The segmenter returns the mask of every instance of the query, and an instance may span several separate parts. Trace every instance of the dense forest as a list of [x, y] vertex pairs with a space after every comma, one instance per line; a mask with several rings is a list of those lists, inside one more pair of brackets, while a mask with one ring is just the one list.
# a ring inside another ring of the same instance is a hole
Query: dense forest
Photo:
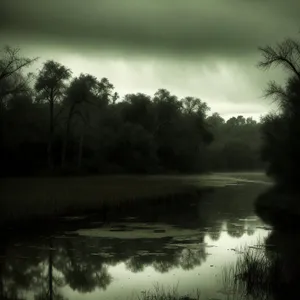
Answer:
[[265, 170], [281, 184], [290, 188], [297, 188], [297, 175], [300, 165], [299, 153], [300, 149], [300, 64], [300, 44], [297, 40], [287, 39], [273, 47], [269, 46], [259, 48], [263, 58], [257, 65], [263, 69], [281, 65], [288, 75], [284, 87], [271, 80], [266, 91], [266, 97], [272, 97], [278, 104], [278, 111], [267, 115], [258, 122], [252, 119], [241, 116], [233, 117], [226, 121], [217, 113], [212, 113], [208, 104], [201, 99], [189, 96], [181, 99], [166, 89], [160, 89], [152, 96], [141, 93], [127, 94], [121, 100], [110, 80], [104, 77], [100, 79], [84, 72], [75, 78], [69, 68], [55, 61], [47, 60], [36, 74], [26, 72], [27, 67], [35, 63], [36, 59], [24, 58], [19, 50], [8, 46], [2, 49], [0, 60], [0, 142], [1, 176], [65, 174], [119, 174], [198, 173], [210, 171]]
[[4, 47], [0, 61], [1, 145], [1, 175], [37, 175], [53, 173], [57, 174], [94, 173], [98, 174], [121, 173], [197, 173], [205, 171], [238, 170], [246, 170], [263, 169], [263, 164], [260, 158], [260, 124], [251, 118], [233, 117], [226, 121], [217, 113], [209, 114], [210, 110], [208, 104], [197, 98], [188, 96], [181, 99], [167, 90], [161, 88], [152, 96], [139, 93], [125, 95], [121, 100], [110, 81], [106, 78], [99, 79], [89, 74], [82, 73], [77, 77], [72, 77], [72, 71], [65, 66], [55, 61], [46, 61], [36, 74], [26, 74], [26, 68], [36, 60], [22, 57], [19, 49]]
[[267, 87], [265, 97], [271, 97], [278, 105], [278, 111], [274, 113], [270, 113], [264, 117], [261, 130], [262, 134], [262, 159], [266, 162], [267, 174], [273, 177], [280, 187], [286, 188], [289, 190], [299, 190], [299, 182], [298, 175], [300, 168], [300, 95], [300, 41], [295, 39], [288, 38], [282, 42], [272, 47], [268, 46], [260, 49], [262, 55], [262, 59], [257, 66], [264, 70], [278, 66], [282, 67], [287, 76], [283, 87], [274, 81], [271, 81]]

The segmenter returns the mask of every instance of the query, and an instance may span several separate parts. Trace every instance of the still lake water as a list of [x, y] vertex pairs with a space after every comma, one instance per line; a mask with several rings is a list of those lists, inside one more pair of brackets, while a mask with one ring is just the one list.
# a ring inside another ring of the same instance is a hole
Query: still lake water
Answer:
[[156, 285], [163, 286], [165, 290], [177, 287], [178, 294], [182, 295], [200, 293], [202, 299], [229, 299], [224, 281], [224, 269], [235, 263], [245, 247], [254, 247], [272, 232], [254, 213], [253, 203], [258, 196], [267, 189], [268, 184], [245, 182], [217, 188], [192, 199], [178, 199], [158, 202], [149, 200], [135, 204], [131, 203], [127, 208], [117, 208], [118, 213], [111, 212], [105, 224], [94, 220], [87, 226], [54, 234], [36, 237], [18, 237], [5, 243], [0, 258], [1, 293], [10, 295], [11, 299], [73, 299], [78, 300], [111, 299], [136, 299], [145, 291], [154, 290]]

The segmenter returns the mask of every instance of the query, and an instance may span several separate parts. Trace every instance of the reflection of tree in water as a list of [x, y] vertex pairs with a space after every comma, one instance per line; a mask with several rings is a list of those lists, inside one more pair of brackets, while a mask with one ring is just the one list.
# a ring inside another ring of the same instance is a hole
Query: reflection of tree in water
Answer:
[[37, 285], [33, 288], [31, 284], [31, 289], [34, 289], [36, 293], [35, 292], [34, 299], [37, 300], [64, 300], [68, 299], [64, 297], [59, 293], [59, 289], [66, 285], [64, 279], [60, 274], [56, 272], [53, 260], [55, 250], [53, 243], [53, 239], [50, 237], [47, 242], [42, 247], [46, 250], [42, 252], [45, 256], [41, 263], [39, 264], [41, 267], [38, 274], [31, 280]]
[[[36, 299], [59, 300], [64, 298], [59, 294], [58, 290], [67, 284], [73, 289], [82, 292], [92, 292], [97, 286], [104, 289], [111, 283], [111, 277], [107, 271], [107, 267], [103, 265], [101, 259], [98, 263], [96, 258], [91, 260], [87, 259], [88, 252], [84, 244], [80, 249], [82, 253], [76, 253], [69, 248], [75, 245], [69, 242], [67, 247], [63, 248], [60, 240], [52, 244], [51, 238], [49, 244], [41, 242], [33, 247], [27, 247], [30, 245], [25, 245], [25, 247], [12, 247], [11, 256], [6, 258], [2, 267], [3, 271], [1, 275], [3, 282], [3, 294], [7, 295], [6, 290], [11, 291], [15, 291], [14, 295], [9, 295], [17, 299], [17, 295], [22, 293], [27, 290], [33, 291]], [[16, 257], [27, 254], [26, 259], [19, 260]]]
[[265, 188], [263, 185], [252, 184], [248, 184], [244, 186], [229, 186], [216, 189], [204, 196], [204, 197], [198, 204], [198, 221], [201, 227], [207, 228], [207, 234], [212, 240], [217, 241], [220, 237], [223, 228], [223, 224], [226, 224], [228, 234], [232, 237], [239, 238], [246, 233], [250, 235], [254, 234], [255, 226], [260, 221], [252, 221], [251, 224], [245, 221], [249, 216], [253, 216], [254, 214], [253, 204], [256, 198]]
[[191, 249], [183, 249], [179, 258], [179, 263], [183, 270], [190, 270], [194, 268], [195, 266], [199, 266], [200, 264], [206, 260], [206, 255], [205, 250], [201, 249], [199, 250], [198, 248], [197, 250]]
[[143, 271], [146, 266], [152, 266], [157, 271], [161, 273], [165, 273], [176, 267], [180, 267], [186, 270], [190, 270], [204, 262], [206, 258], [206, 254], [204, 250], [192, 250], [187, 248], [183, 250], [179, 248], [171, 250], [169, 248], [162, 256], [161, 253], [156, 254], [154, 253], [147, 255], [135, 256], [129, 259], [126, 264], [127, 268], [133, 272], [139, 272]]
[[134, 256], [130, 258], [125, 264], [127, 268], [128, 269], [132, 272], [135, 273], [142, 272], [146, 266], [145, 262], [142, 260], [140, 256]]
[[247, 235], [250, 236], [254, 235], [255, 231], [255, 228], [249, 226], [246, 231]]
[[145, 253], [142, 255], [135, 255], [129, 258], [129, 259], [126, 263], [126, 267], [131, 271], [135, 273], [143, 271], [145, 267], [149, 266], [153, 266], [154, 269], [159, 272], [164, 273], [168, 272], [169, 270], [178, 265], [178, 261], [177, 257], [178, 253], [178, 250], [172, 249], [174, 250], [168, 250], [164, 253], [158, 253], [152, 252]]
[[[126, 266], [130, 271], [135, 272], [139, 272], [143, 271], [146, 266], [153, 266], [155, 270], [162, 273], [166, 273], [167, 272], [172, 268], [176, 266], [177, 262], [176, 255], [177, 257], [177, 251], [175, 250], [172, 251], [168, 250], [163, 254], [165, 255], [161, 255], [158, 253], [153, 253], [149, 252], [142, 255], [136, 255], [132, 257], [127, 261]], [[157, 241], [153, 241], [156, 242], [156, 246], [157, 245]]]
[[217, 222], [214, 222], [212, 226], [210, 227], [208, 231], [208, 235], [213, 241], [217, 241], [220, 237], [222, 231], [223, 225], [223, 223], [219, 221], [215, 221]]
[[112, 280], [111, 276], [108, 274], [106, 266], [102, 268], [96, 272], [92, 272], [86, 268], [81, 269], [80, 267], [76, 266], [75, 269], [72, 268], [65, 271], [65, 280], [74, 291], [76, 290], [83, 293], [92, 292], [96, 287], [100, 287], [100, 288], [105, 290]]
[[2, 271], [1, 277], [3, 281], [3, 293], [2, 297], [4, 300], [4, 296], [9, 299], [24, 299], [23, 295], [27, 290], [31, 290], [34, 294], [34, 299], [45, 299], [49, 300], [64, 299], [58, 292], [58, 288], [64, 286], [63, 278], [53, 272], [54, 269], [53, 264], [53, 250], [50, 238], [50, 242], [45, 244], [40, 244], [36, 247], [29, 247], [29, 244], [24, 243], [21, 247], [14, 247], [10, 248], [1, 267]]
[[[37, 299], [63, 299], [58, 293], [59, 288], [67, 285], [74, 290], [84, 293], [91, 292], [96, 288], [106, 289], [113, 279], [108, 272], [107, 266], [126, 261], [127, 268], [136, 272], [141, 272], [145, 266], [152, 266], [158, 272], [165, 273], [176, 267], [180, 267], [187, 270], [201, 264], [205, 259], [205, 251], [183, 250], [182, 252], [182, 247], [165, 247], [172, 244], [172, 238], [127, 240], [115, 239], [92, 239], [81, 237], [73, 239], [52, 239], [53, 244], [47, 245], [47, 242], [40, 241], [40, 244], [35, 244], [36, 248], [24, 247], [12, 247], [14, 256], [6, 258], [2, 273], [2, 277], [6, 289], [12, 288], [7, 282], [14, 282], [14, 291], [24, 291], [29, 290], [34, 292]], [[15, 258], [23, 254], [27, 253], [28, 259], [20, 261]], [[146, 252], [145, 248], [151, 250]], [[109, 250], [103, 250], [109, 248]]]
[[235, 238], [239, 238], [243, 236], [243, 235], [246, 231], [246, 226], [245, 221], [243, 221], [237, 218], [230, 218], [227, 222], [227, 231], [230, 236]]
[[[1, 294], [8, 290], [19, 291], [31, 290], [35, 292], [37, 299], [42, 299], [48, 295], [48, 299], [61, 299], [57, 292], [60, 286], [68, 285], [74, 290], [81, 292], [91, 292], [96, 288], [106, 289], [112, 280], [107, 267], [116, 265], [121, 262], [125, 262], [127, 268], [133, 272], [142, 272], [146, 266], [152, 266], [157, 271], [163, 273], [170, 271], [173, 267], [180, 267], [187, 271], [200, 264], [206, 259], [205, 248], [197, 249], [189, 249], [189, 245], [177, 247], [172, 237], [166, 238], [127, 239], [70, 237], [61, 239], [52, 238], [53, 244], [49, 246], [49, 241], [37, 240], [21, 247], [10, 246], [7, 251], [9, 254], [1, 265], [0, 271], [2, 279]], [[149, 205], [139, 203], [137, 207], [131, 203], [130, 215], [139, 217], [138, 222], [151, 221], [155, 213], [155, 220], [159, 220], [164, 223], [176, 225], [180, 228], [203, 230], [197, 242], [203, 242], [206, 232], [214, 240], [219, 239], [222, 229], [222, 224], [228, 220], [228, 233], [232, 236], [239, 237], [246, 232], [254, 233], [245, 224], [243, 220], [252, 214], [253, 187], [248, 191], [237, 192], [236, 188], [229, 187], [216, 190], [208, 196], [198, 199], [198, 209], [195, 209], [195, 198], [190, 204], [189, 199], [180, 199], [171, 205], [166, 201], [162, 203], [156, 201], [153, 209], [149, 211]], [[124, 208], [121, 212], [128, 215], [128, 211]], [[36, 245], [38, 248], [30, 248], [29, 245]], [[121, 213], [115, 213], [119, 219]], [[16, 259], [21, 256], [27, 259]], [[49, 251], [49, 247], [55, 249]]]
[[56, 258], [56, 266], [59, 271], [63, 274], [66, 282], [72, 289], [81, 292], [91, 292], [97, 287], [105, 290], [112, 280], [111, 276], [108, 273], [107, 267], [104, 264], [104, 260], [101, 256], [91, 255], [90, 250], [86, 247], [90, 246], [86, 243], [74, 242], [67, 241], [61, 244], [59, 248], [59, 254]]
[[176, 267], [180, 267], [185, 270], [190, 270], [199, 265], [206, 260], [206, 253], [204, 248], [198, 249], [191, 249], [187, 248], [183, 249], [177, 248], [172, 251], [168, 250], [164, 255], [152, 253], [152, 254], [138, 256], [138, 255], [131, 257], [126, 263], [126, 267], [133, 272], [142, 272], [146, 266], [152, 266], [157, 271], [161, 273], [165, 273]]
[[157, 271], [161, 273], [166, 273], [168, 272], [175, 267], [174, 263], [170, 261], [166, 260], [158, 260], [160, 261], [155, 261], [153, 264], [153, 268]]
[[15, 249], [5, 251], [1, 246], [1, 254], [3, 254], [3, 258], [0, 258], [0, 280], [1, 284], [0, 286], [1, 290], [0, 293], [1, 299], [24, 299], [23, 295], [26, 290], [32, 287], [37, 287], [38, 283], [32, 281], [32, 278], [36, 278], [42, 273], [42, 269], [39, 265], [40, 261], [37, 257], [29, 255], [28, 251], [25, 250], [21, 255], [18, 251], [14, 251]]

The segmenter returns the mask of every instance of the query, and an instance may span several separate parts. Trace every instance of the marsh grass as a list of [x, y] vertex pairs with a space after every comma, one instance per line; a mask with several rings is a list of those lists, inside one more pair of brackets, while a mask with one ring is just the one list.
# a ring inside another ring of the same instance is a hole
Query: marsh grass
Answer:
[[273, 251], [266, 251], [261, 241], [253, 248], [246, 247], [241, 255], [237, 260], [236, 264], [225, 268], [222, 275], [224, 290], [226, 290], [230, 293], [238, 293], [247, 299], [251, 297], [253, 299], [267, 299], [278, 292], [278, 288], [282, 288], [285, 284], [283, 277], [283, 263], [280, 255]]
[[136, 298], [139, 300], [200, 300], [200, 292], [197, 290], [193, 295], [192, 293], [185, 295], [179, 295], [178, 288], [178, 284], [175, 286], [171, 288], [166, 288], [157, 284], [156, 284], [153, 289], [154, 290], [144, 291]]
[[239, 295], [243, 294], [243, 287], [240, 283], [239, 281], [235, 280], [236, 273], [235, 272], [235, 268], [232, 266], [227, 266], [222, 269], [221, 274], [222, 283], [223, 289], [222, 287], [221, 293], [227, 296], [227, 298], [233, 299], [235, 295], [239, 296]]

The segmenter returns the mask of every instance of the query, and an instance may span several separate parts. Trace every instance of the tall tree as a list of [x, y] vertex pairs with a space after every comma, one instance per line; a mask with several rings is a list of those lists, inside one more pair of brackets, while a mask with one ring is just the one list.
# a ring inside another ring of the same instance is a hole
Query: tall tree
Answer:
[[70, 133], [72, 120], [74, 119], [76, 124], [77, 132], [79, 132], [79, 141], [77, 161], [77, 167], [80, 168], [82, 159], [84, 139], [87, 128], [96, 126], [95, 122], [98, 118], [100, 111], [110, 103], [114, 101], [116, 94], [112, 95], [113, 86], [107, 78], [102, 78], [100, 81], [95, 77], [89, 74], [81, 74], [72, 80], [66, 92], [66, 96], [64, 100], [64, 104], [68, 109], [65, 134], [62, 151], [62, 158], [61, 163], [64, 168], [66, 158], [68, 142]]
[[33, 59], [24, 57], [20, 55], [20, 49], [6, 46], [0, 51], [0, 115], [0, 152], [2, 149], [3, 145], [3, 136], [4, 116], [4, 112], [7, 105], [7, 101], [11, 96], [26, 92], [29, 90], [28, 84], [29, 84], [31, 78], [31, 74], [24, 75], [22, 72], [33, 63], [38, 59], [36, 58]]
[[53, 155], [52, 151], [54, 134], [55, 119], [54, 110], [55, 104], [62, 99], [63, 96], [66, 89], [66, 82], [71, 76], [71, 71], [60, 63], [51, 60], [44, 62], [43, 68], [39, 71], [35, 85], [35, 90], [39, 93], [40, 99], [48, 102], [49, 106], [49, 138], [47, 151], [48, 163], [49, 168], [53, 170]]
[[264, 139], [263, 156], [268, 165], [268, 173], [276, 178], [279, 183], [294, 189], [298, 189], [298, 179], [300, 164], [300, 158], [299, 154], [300, 150], [300, 121], [299, 123], [300, 113], [300, 41], [295, 39], [287, 39], [273, 47], [269, 46], [259, 48], [262, 55], [262, 59], [257, 66], [264, 70], [268, 69], [274, 66], [278, 66], [282, 67], [288, 76], [284, 87], [273, 81], [270, 82], [266, 90], [265, 96], [273, 98], [278, 104], [279, 110], [276, 115], [270, 115], [263, 119], [262, 131]]
[[28, 81], [31, 77], [30, 72], [26, 77], [21, 73], [24, 69], [28, 67], [38, 59], [36, 58], [32, 59], [20, 56], [20, 49], [7, 46], [1, 50], [0, 65], [0, 101], [3, 101], [3, 97], [13, 94], [22, 92], [25, 88], [26, 91], [28, 86]]

